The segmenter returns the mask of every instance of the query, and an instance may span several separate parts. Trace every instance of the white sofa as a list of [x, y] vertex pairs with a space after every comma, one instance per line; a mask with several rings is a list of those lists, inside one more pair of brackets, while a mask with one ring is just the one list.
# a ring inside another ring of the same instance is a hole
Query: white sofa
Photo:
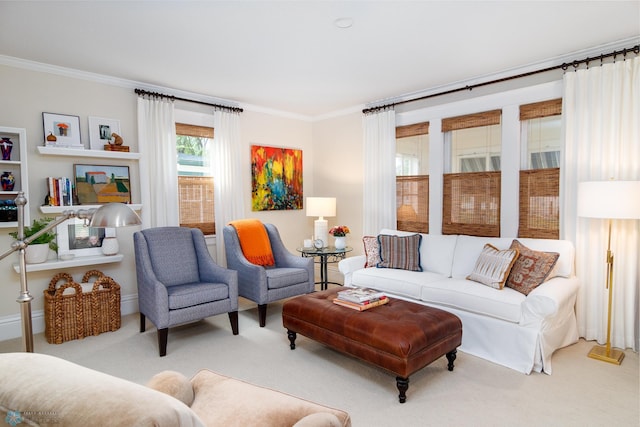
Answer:
[[[368, 287], [384, 291], [389, 295], [446, 310], [458, 316], [463, 324], [462, 351], [527, 374], [533, 371], [552, 374], [551, 357], [555, 350], [577, 342], [578, 336], [576, 318], [574, 309], [579, 282], [574, 273], [574, 248], [572, 242], [560, 240], [517, 238], [518, 242], [535, 251], [556, 252], [560, 255], [551, 273], [544, 282], [527, 295], [510, 288], [496, 289], [465, 278], [472, 272], [484, 245], [488, 243], [501, 250], [509, 248], [514, 238], [494, 238], [459, 235], [435, 235], [423, 234], [419, 245], [421, 272], [387, 268], [365, 267], [365, 255], [346, 258], [339, 263], [339, 270], [344, 276], [344, 285]], [[415, 234], [386, 229], [379, 233], [403, 236]]]

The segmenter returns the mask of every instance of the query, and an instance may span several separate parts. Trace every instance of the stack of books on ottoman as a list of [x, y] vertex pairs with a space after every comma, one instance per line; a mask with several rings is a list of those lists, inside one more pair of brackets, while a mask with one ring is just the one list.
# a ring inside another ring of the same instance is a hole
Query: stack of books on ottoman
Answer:
[[337, 293], [337, 297], [332, 301], [336, 304], [360, 311], [366, 310], [385, 304], [389, 301], [388, 297], [382, 292], [367, 288], [349, 288]]

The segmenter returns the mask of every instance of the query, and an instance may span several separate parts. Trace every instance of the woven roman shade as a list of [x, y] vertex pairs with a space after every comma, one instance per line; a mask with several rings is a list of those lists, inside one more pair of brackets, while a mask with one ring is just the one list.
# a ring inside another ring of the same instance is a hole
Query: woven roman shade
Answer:
[[548, 168], [546, 169], [526, 170], [520, 171], [519, 228], [518, 237], [559, 239], [559, 182], [560, 168]]
[[423, 123], [410, 124], [412, 125], [398, 126], [396, 128], [396, 138], [401, 138], [421, 135], [425, 135], [429, 133], [429, 122], [421, 122]]
[[562, 111], [562, 98], [545, 101], [522, 105], [520, 107], [520, 121], [557, 115], [561, 115]]
[[214, 189], [212, 177], [190, 176], [178, 176], [178, 182], [180, 213], [180, 225], [186, 227], [199, 228], [206, 235], [215, 234], [214, 203]]
[[397, 230], [425, 233], [429, 233], [429, 175], [419, 175], [417, 176], [396, 176], [396, 183]]
[[443, 217], [442, 234], [463, 234], [477, 236], [498, 237], [500, 233], [500, 196], [501, 172], [481, 172], [448, 174], [444, 174], [443, 193]]
[[176, 135], [180, 135], [214, 139], [214, 128], [209, 127], [186, 124], [180, 123], [176, 123]]
[[442, 119], [442, 132], [447, 132], [456, 130], [500, 124], [501, 118], [501, 110], [494, 110], [490, 111], [484, 112]]

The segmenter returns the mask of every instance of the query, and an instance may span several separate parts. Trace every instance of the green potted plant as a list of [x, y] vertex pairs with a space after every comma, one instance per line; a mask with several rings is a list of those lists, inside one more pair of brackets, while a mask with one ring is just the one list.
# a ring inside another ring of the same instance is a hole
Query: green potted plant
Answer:
[[[56, 232], [49, 230], [30, 243], [25, 252], [26, 262], [31, 264], [44, 262], [47, 258], [49, 249], [57, 252], [58, 246], [55, 240], [56, 238]], [[41, 219], [34, 219], [32, 225], [24, 227], [24, 237], [25, 239], [32, 236], [47, 227], [50, 222], [53, 221], [53, 218], [43, 218]], [[18, 239], [18, 231], [8, 233], [15, 239]]]

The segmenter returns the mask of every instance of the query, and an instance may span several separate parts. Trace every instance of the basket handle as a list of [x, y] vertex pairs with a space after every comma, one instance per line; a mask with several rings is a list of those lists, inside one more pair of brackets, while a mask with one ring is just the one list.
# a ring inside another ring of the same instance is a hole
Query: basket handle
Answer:
[[69, 281], [71, 282], [67, 282], [58, 288], [55, 292], [55, 296], [61, 296], [67, 288], [73, 287], [77, 295], [81, 295], [83, 292], [81, 286], [77, 282]]
[[120, 287], [112, 278], [107, 276], [102, 276], [104, 277], [101, 277], [95, 281], [92, 288], [92, 292], [95, 291], [99, 290], [100, 286], [102, 286], [104, 290], [105, 289], [119, 289]]
[[84, 283], [88, 283], [90, 278], [95, 276], [98, 279], [105, 277], [103, 273], [101, 271], [97, 270], [88, 270], [84, 275], [82, 279], [83, 284]]
[[56, 274], [51, 280], [48, 288], [49, 292], [53, 293], [55, 292], [57, 283], [62, 279], [65, 279], [65, 282], [68, 283], [73, 282], [73, 279], [71, 275], [67, 273], [63, 272]]

